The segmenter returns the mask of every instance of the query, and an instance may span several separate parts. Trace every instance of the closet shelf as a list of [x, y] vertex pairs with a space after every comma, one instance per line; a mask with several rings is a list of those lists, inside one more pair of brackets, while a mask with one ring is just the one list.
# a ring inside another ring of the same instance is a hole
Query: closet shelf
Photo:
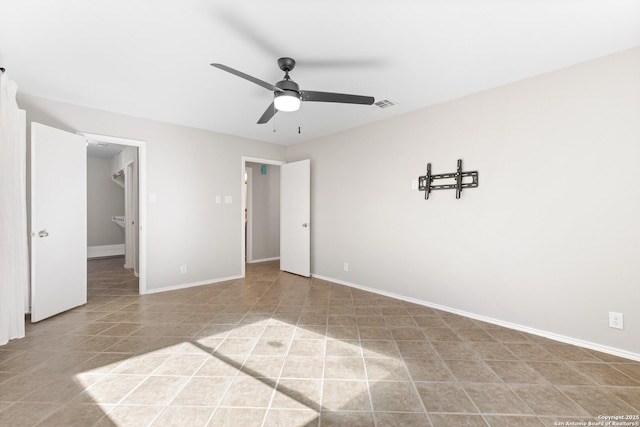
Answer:
[[112, 219], [112, 221], [122, 228], [125, 228], [125, 222], [126, 224], [125, 216], [113, 216]]

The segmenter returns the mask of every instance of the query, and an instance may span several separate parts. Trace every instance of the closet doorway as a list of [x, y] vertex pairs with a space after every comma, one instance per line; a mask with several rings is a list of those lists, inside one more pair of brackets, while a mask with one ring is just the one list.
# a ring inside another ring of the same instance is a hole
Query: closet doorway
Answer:
[[[94, 134], [80, 133], [87, 139], [88, 187], [88, 247], [87, 254], [89, 260], [110, 257], [120, 257], [123, 267], [132, 271], [138, 279], [138, 293], [146, 294], [146, 202], [146, 147], [143, 141]], [[103, 194], [91, 194], [92, 176], [95, 182], [102, 182], [108, 192]], [[91, 171], [92, 164], [100, 170]]]

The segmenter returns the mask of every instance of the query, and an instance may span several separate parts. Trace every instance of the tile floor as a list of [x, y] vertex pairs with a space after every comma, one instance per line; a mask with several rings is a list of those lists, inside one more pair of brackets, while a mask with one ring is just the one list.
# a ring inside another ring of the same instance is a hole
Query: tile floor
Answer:
[[0, 348], [0, 426], [433, 426], [554, 426], [562, 423], [598, 421], [596, 417], [618, 415], [636, 417], [640, 414], [640, 363], [570, 346], [416, 305], [319, 280], [313, 280], [279, 272], [277, 262], [249, 265], [246, 279], [145, 296], [137, 296], [137, 282], [117, 258], [89, 262], [89, 301], [86, 305], [28, 327], [27, 337]]

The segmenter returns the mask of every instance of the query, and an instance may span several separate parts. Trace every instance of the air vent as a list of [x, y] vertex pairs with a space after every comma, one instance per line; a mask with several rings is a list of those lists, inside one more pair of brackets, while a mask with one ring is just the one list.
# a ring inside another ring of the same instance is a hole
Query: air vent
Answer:
[[387, 99], [385, 99], [374, 103], [374, 104], [380, 108], [387, 108], [396, 105], [394, 102]]

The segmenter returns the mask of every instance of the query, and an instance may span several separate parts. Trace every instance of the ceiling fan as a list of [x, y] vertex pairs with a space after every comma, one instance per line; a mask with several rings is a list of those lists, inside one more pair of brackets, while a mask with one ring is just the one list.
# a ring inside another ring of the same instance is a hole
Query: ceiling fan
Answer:
[[372, 105], [374, 102], [374, 97], [337, 93], [299, 90], [299, 85], [290, 78], [289, 72], [293, 70], [295, 66], [295, 59], [284, 57], [277, 60], [280, 69], [285, 72], [284, 78], [273, 85], [269, 83], [219, 63], [211, 63], [212, 66], [235, 75], [274, 92], [274, 100], [265, 111], [258, 121], [257, 124], [265, 124], [279, 111], [289, 112], [298, 110], [302, 101], [329, 102], [355, 104]]

